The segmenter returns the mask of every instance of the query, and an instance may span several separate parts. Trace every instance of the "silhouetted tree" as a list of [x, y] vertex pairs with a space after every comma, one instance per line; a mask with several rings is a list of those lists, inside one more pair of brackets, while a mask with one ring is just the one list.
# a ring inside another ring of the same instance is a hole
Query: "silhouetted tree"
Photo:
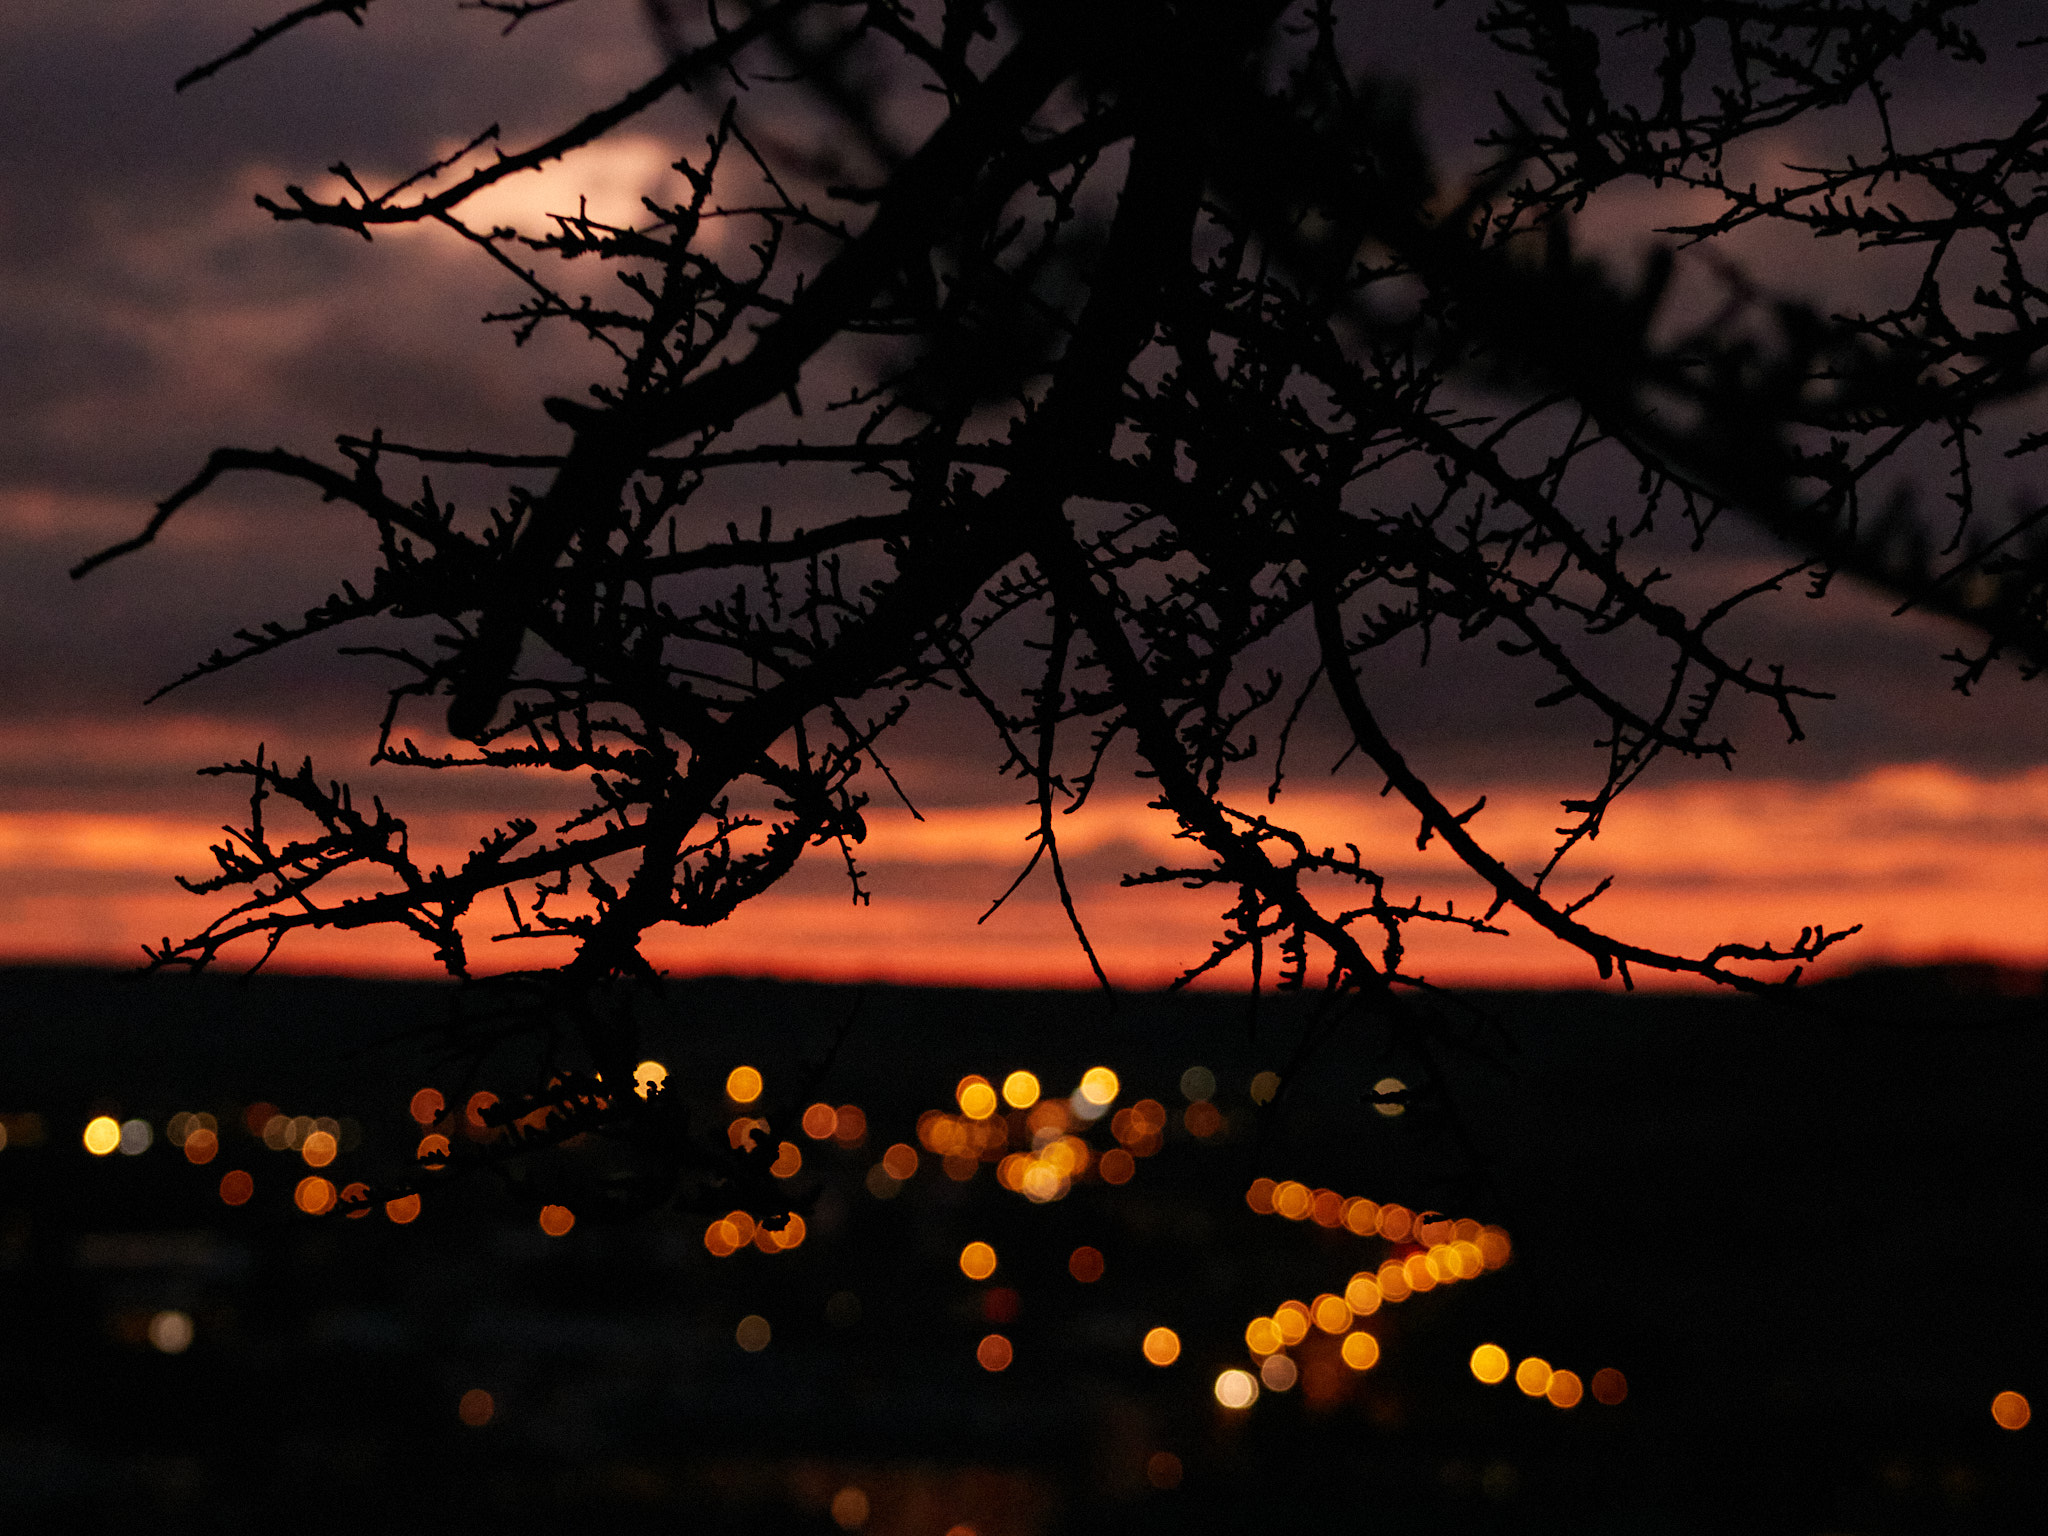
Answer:
[[[1716, 643], [1728, 615], [1763, 592], [1848, 575], [1978, 626], [1984, 645], [1955, 657], [1965, 687], [2003, 655], [2031, 672], [2046, 659], [2039, 509], [1987, 527], [1972, 479], [1984, 436], [2018, 455], [2048, 444], [1987, 413], [2032, 386], [2048, 324], [2030, 244], [2048, 167], [2048, 106], [1924, 145], [1892, 131], [1893, 80], [1983, 64], [1959, 0], [1490, 0], [1476, 29], [1522, 72], [1460, 179], [1435, 169], [1403, 90], [1361, 63], [1398, 8], [1313, 0], [795, 0], [685, 8], [645, 0], [658, 51], [645, 83], [535, 144], [505, 151], [491, 130], [396, 185], [258, 199], [274, 217], [357, 235], [438, 222], [524, 290], [499, 323], [580, 331], [607, 370], [584, 399], [547, 399], [561, 446], [540, 456], [343, 435], [336, 457], [222, 448], [137, 537], [78, 568], [134, 550], [224, 475], [249, 470], [300, 481], [370, 520], [380, 563], [297, 621], [243, 633], [187, 679], [371, 618], [413, 622], [423, 641], [365, 649], [400, 666], [375, 761], [403, 766], [544, 769], [590, 782], [588, 808], [553, 829], [509, 819], [454, 870], [419, 866], [398, 814], [261, 755], [212, 770], [252, 781], [252, 819], [195, 889], [235, 905], [153, 965], [205, 967], [229, 945], [310, 928], [403, 924], [466, 977], [463, 918], [502, 901], [507, 932], [568, 943], [562, 964], [521, 974], [509, 1020], [572, 1030], [592, 1068], [500, 1112], [558, 1104], [551, 1137], [655, 1114], [625, 1091], [637, 1055], [620, 988], [650, 975], [640, 944], [652, 927], [716, 924], [821, 849], [862, 895], [863, 777], [920, 694], [952, 689], [984, 711], [1001, 763], [1037, 800], [1037, 845], [1086, 949], [1059, 855], [1059, 827], [1127, 751], [1188, 849], [1180, 863], [1127, 877], [1222, 892], [1225, 929], [1189, 977], [1236, 958], [1343, 1007], [1410, 1018], [1403, 935], [1417, 922], [1488, 932], [1509, 908], [1587, 955], [1603, 976], [1649, 969], [1756, 989], [1825, 951], [1842, 931], [1668, 954], [1593, 925], [1590, 893], [1558, 894], [1560, 862], [1661, 755], [1728, 759], [1715, 716], [1734, 697], [1767, 701], [1795, 738], [1805, 687]], [[1419, 638], [1534, 658], [1549, 674], [1536, 702], [1591, 710], [1607, 758], [1539, 870], [1515, 871], [1413, 767], [1375, 714], [1376, 672]], [[1476, 913], [1395, 899], [1366, 848], [1324, 848], [1288, 826], [1280, 772], [1290, 730], [1318, 694], [1341, 715], [1350, 749], [1494, 894]], [[689, 194], [620, 225], [565, 211], [540, 230], [485, 226], [465, 212], [475, 194], [579, 150], [680, 93], [702, 101], [709, 137], [675, 163]], [[1831, 260], [1902, 251], [1912, 262], [1895, 302], [1833, 316], [1771, 294], [1721, 257], [1754, 225], [1803, 230]], [[1726, 511], [1760, 523], [1794, 552], [1772, 577], [1697, 608], [1665, 596], [1647, 541], [1676, 522], [1698, 550]], [[1689, 190], [1706, 207], [1634, 276], [1574, 254], [1573, 215], [1625, 184]], [[1730, 153], [1799, 119], [1843, 147], [1778, 188], [1732, 182]], [[804, 522], [725, 487], [766, 465], [842, 474], [829, 509]], [[1937, 527], [1876, 485], [1921, 444], [1946, 456], [1954, 517]], [[502, 470], [503, 496], [484, 516], [461, 516], [418, 467]], [[370, 0], [316, 0], [179, 82], [183, 87], [318, 17], [364, 18]], [[422, 747], [414, 707], [445, 696], [449, 739]], [[482, 4], [512, 28], [572, 0]], [[280, 800], [312, 830], [276, 828]]]

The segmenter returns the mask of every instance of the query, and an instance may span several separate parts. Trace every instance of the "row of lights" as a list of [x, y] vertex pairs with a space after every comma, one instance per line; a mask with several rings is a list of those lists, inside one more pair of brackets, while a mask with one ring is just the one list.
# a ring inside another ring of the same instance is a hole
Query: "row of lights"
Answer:
[[[1525, 1397], [1545, 1399], [1560, 1410], [1577, 1406], [1586, 1394], [1588, 1385], [1573, 1371], [1555, 1367], [1540, 1357], [1530, 1356], [1513, 1367], [1513, 1383]], [[1473, 1350], [1468, 1363], [1473, 1376], [1483, 1384], [1496, 1385], [1510, 1378], [1510, 1357], [1506, 1350], [1493, 1343], [1483, 1343]], [[1594, 1371], [1589, 1386], [1594, 1401], [1607, 1406], [1619, 1405], [1628, 1395], [1628, 1384], [1622, 1372], [1609, 1366]]]
[[[1213, 1395], [1227, 1408], [1248, 1408], [1263, 1386], [1285, 1391], [1299, 1374], [1285, 1350], [1305, 1338], [1311, 1326], [1342, 1337], [1338, 1356], [1354, 1371], [1370, 1370], [1381, 1354], [1376, 1338], [1351, 1326], [1381, 1305], [1504, 1266], [1512, 1245], [1505, 1230], [1466, 1219], [1452, 1220], [1288, 1181], [1255, 1180], [1246, 1194], [1253, 1211], [1423, 1246], [1352, 1277], [1342, 1296], [1323, 1295], [1312, 1304], [1291, 1301], [1247, 1326], [1246, 1344], [1261, 1360], [1258, 1376], [1232, 1367], [1217, 1377]], [[1068, 1131], [1074, 1120], [1098, 1120], [1122, 1088], [1112, 1068], [1089, 1068], [1072, 1098], [1045, 1100], [1036, 1074], [1014, 1070], [997, 1086], [975, 1073], [956, 1084], [957, 1118], [935, 1110], [919, 1118], [919, 1139], [956, 1180], [969, 1178], [994, 1152], [1002, 1185], [1040, 1203], [1061, 1197], [1089, 1165], [1093, 1149]], [[1158, 1151], [1167, 1119], [1164, 1106], [1148, 1098], [1112, 1116], [1111, 1132], [1122, 1146], [1094, 1159], [1099, 1175], [1117, 1185], [1129, 1180], [1133, 1158]], [[775, 1232], [738, 1210], [706, 1226], [706, 1249], [723, 1258], [750, 1246], [764, 1253], [787, 1252], [807, 1236], [802, 1216], [792, 1213]], [[1588, 1388], [1577, 1374], [1529, 1356], [1513, 1372], [1517, 1390], [1565, 1409], [1578, 1405]], [[866, 1119], [859, 1107], [820, 1104], [808, 1108], [801, 1120], [806, 1136], [853, 1146], [866, 1138]], [[1183, 1074], [1186, 1128], [1198, 1136], [1214, 1134], [1224, 1122], [1211, 1101], [1215, 1079], [1197, 1066]], [[898, 1142], [889, 1147], [869, 1177], [890, 1195], [919, 1170], [917, 1149]], [[1498, 1345], [1483, 1344], [1469, 1358], [1473, 1376], [1488, 1385], [1508, 1379], [1510, 1360]], [[759, 1070], [742, 1064], [727, 1075], [726, 1094], [736, 1106], [754, 1104], [766, 1089]], [[1146, 1361], [1162, 1367], [1178, 1361], [1182, 1343], [1172, 1328], [1148, 1330], [1140, 1346]], [[991, 1244], [973, 1241], [962, 1250], [959, 1268], [972, 1281], [992, 1278], [998, 1264]], [[998, 1373], [1013, 1363], [1014, 1347], [1006, 1336], [991, 1332], [978, 1343], [975, 1356], [984, 1369]], [[1597, 1403], [1619, 1405], [1629, 1389], [1619, 1369], [1595, 1370], [1589, 1388]], [[1993, 1416], [2002, 1427], [2019, 1429], [2032, 1415], [2023, 1395], [2004, 1391], [1994, 1400]], [[1009, 1127], [996, 1113], [1002, 1105], [1025, 1114], [1034, 1151], [1008, 1153]], [[765, 1319], [751, 1314], [740, 1323], [736, 1340], [749, 1353], [765, 1349], [772, 1333]], [[1097, 1250], [1082, 1247], [1070, 1258], [1070, 1270], [1080, 1281], [1098, 1279], [1103, 1269]], [[668, 1074], [664, 1065], [650, 1060], [635, 1070], [641, 1096], [660, 1090]], [[770, 1172], [787, 1179], [801, 1169], [801, 1149], [785, 1141]], [[575, 1223], [566, 1207], [548, 1206], [540, 1222], [549, 1235], [564, 1235]], [[744, 1116], [730, 1126], [734, 1146], [746, 1145], [768, 1122]], [[1267, 1103], [1278, 1093], [1278, 1074], [1261, 1073], [1252, 1084], [1253, 1101]], [[1375, 1088], [1397, 1094], [1406, 1086], [1390, 1078]], [[1378, 1105], [1382, 1113], [1400, 1114], [1402, 1104]]]

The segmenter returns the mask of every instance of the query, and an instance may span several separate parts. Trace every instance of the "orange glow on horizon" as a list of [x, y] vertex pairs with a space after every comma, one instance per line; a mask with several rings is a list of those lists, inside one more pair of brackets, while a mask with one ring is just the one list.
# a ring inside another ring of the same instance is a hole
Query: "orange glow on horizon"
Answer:
[[[1645, 945], [1697, 953], [1724, 939], [1787, 941], [1815, 919], [1866, 930], [1815, 969], [1821, 974], [1884, 961], [1985, 958], [2014, 966], [2048, 966], [2048, 886], [2037, 878], [2048, 843], [2048, 768], [1995, 777], [1924, 764], [1886, 767], [1840, 783], [1761, 780], [1642, 786], [1620, 802], [1590, 857], [1566, 866], [1575, 891], [1612, 872], [1617, 883], [1587, 915], [1603, 930]], [[853, 907], [839, 891], [792, 885], [707, 930], [657, 929], [648, 939], [649, 959], [673, 975], [768, 976], [822, 981], [1078, 988], [1094, 984], [1054, 896], [1028, 884], [992, 922], [977, 927], [986, 887], [1006, 884], [1031, 813], [1004, 805], [948, 808], [922, 823], [878, 813], [861, 854], [877, 892], [872, 907]], [[196, 930], [215, 909], [173, 888], [167, 876], [204, 873], [219, 819], [52, 810], [0, 813], [0, 962], [133, 964], [144, 939]], [[1111, 978], [1133, 988], [1157, 987], [1206, 954], [1221, 917], [1214, 892], [1120, 891], [1107, 873], [1075, 893]], [[1365, 792], [1288, 795], [1281, 808], [1313, 843], [1356, 841], [1432, 900], [1469, 901], [1479, 888], [1438, 849], [1416, 856], [1411, 814]], [[1445, 984], [1598, 986], [1587, 959], [1514, 919], [1509, 939], [1480, 939], [1421, 924], [1409, 931], [1411, 969]], [[272, 965], [302, 974], [437, 976], [427, 948], [396, 932], [294, 934]], [[1168, 821], [1135, 799], [1098, 802], [1062, 834], [1064, 852], [1110, 851], [1133, 868], [1172, 846]], [[1533, 868], [1545, 853], [1559, 794], [1490, 787], [1482, 829], [1512, 868]], [[434, 810], [412, 816], [415, 856], [457, 862], [483, 824], [479, 818]], [[1996, 910], [2009, 952], [1989, 952], [1981, 918]], [[472, 957], [495, 956], [481, 906]], [[1246, 977], [1221, 966], [1208, 984], [1239, 987]], [[1639, 986], [1691, 985], [1638, 972]]]

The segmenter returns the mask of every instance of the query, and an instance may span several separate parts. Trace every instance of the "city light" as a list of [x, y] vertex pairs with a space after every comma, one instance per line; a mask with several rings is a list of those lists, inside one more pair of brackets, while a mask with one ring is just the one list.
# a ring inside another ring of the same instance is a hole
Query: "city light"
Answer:
[[857, 1486], [847, 1486], [837, 1491], [831, 1500], [830, 1511], [833, 1521], [843, 1530], [858, 1530], [867, 1523], [870, 1513], [870, 1502], [865, 1492]]
[[193, 1321], [189, 1314], [180, 1310], [159, 1311], [151, 1317], [147, 1329], [147, 1336], [151, 1345], [160, 1352], [169, 1355], [178, 1355], [186, 1351], [193, 1342], [195, 1330]]
[[956, 1100], [963, 1115], [971, 1121], [985, 1121], [994, 1114], [998, 1106], [996, 1092], [986, 1079], [978, 1075], [971, 1075], [961, 1079], [956, 1088]]
[[1470, 1356], [1469, 1365], [1472, 1375], [1481, 1383], [1491, 1385], [1498, 1384], [1506, 1379], [1510, 1368], [1510, 1360], [1506, 1351], [1497, 1345], [1490, 1343], [1484, 1343], [1475, 1348]]
[[1245, 1370], [1230, 1368], [1219, 1373], [1214, 1382], [1213, 1393], [1218, 1403], [1226, 1409], [1241, 1410], [1249, 1407], [1256, 1399], [1259, 1393], [1258, 1380]]
[[958, 1261], [962, 1273], [971, 1280], [980, 1281], [989, 1278], [997, 1269], [997, 1256], [992, 1246], [983, 1241], [974, 1241], [964, 1246]]
[[1117, 1074], [1107, 1066], [1096, 1066], [1087, 1070], [1082, 1076], [1078, 1090], [1078, 1096], [1089, 1104], [1099, 1108], [1105, 1107], [1115, 1100], [1120, 1090], [1120, 1084]]
[[821, 1102], [812, 1104], [805, 1110], [801, 1123], [804, 1134], [814, 1140], [825, 1140], [833, 1137], [837, 1126], [838, 1112], [830, 1105]]

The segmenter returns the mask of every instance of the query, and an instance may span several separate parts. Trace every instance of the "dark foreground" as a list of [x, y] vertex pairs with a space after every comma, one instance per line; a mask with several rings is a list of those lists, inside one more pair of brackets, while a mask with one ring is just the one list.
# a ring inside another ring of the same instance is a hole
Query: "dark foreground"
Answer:
[[[1457, 1116], [1427, 1093], [1401, 1117], [1379, 1115], [1361, 1094], [1386, 1075], [1426, 1085], [1429, 1066], [1375, 1036], [1341, 1035], [1295, 1070], [1277, 1107], [1255, 1111], [1247, 1084], [1295, 1059], [1299, 1016], [1270, 1010], [1253, 1030], [1239, 1001], [1132, 999], [874, 990], [819, 1096], [866, 1110], [864, 1142], [806, 1141], [799, 1187], [818, 1190], [801, 1248], [713, 1257], [701, 1212], [607, 1225], [586, 1209], [566, 1237], [544, 1236], [529, 1206], [487, 1179], [433, 1191], [410, 1225], [304, 1216], [291, 1202], [305, 1163], [242, 1128], [248, 1104], [353, 1120], [336, 1182], [403, 1163], [421, 1132], [406, 1107], [419, 1086], [468, 1087], [405, 1031], [441, 1016], [433, 989], [297, 979], [149, 981], [66, 972], [0, 975], [0, 1505], [7, 1528], [413, 1532], [454, 1522], [612, 1531], [866, 1531], [878, 1536], [1285, 1529], [1863, 1533], [2025, 1530], [2048, 1508], [2048, 1421], [2006, 1432], [1989, 1413], [2001, 1389], [2048, 1407], [2043, 1128], [2048, 1056], [2040, 1006], [1905, 976], [1834, 994], [1825, 1019], [1737, 1001], [1488, 998], [1502, 1025], [1437, 1063]], [[1515, 1240], [1508, 1266], [1365, 1317], [1382, 1357], [1362, 1374], [1337, 1365], [1333, 1339], [1301, 1346], [1302, 1383], [1231, 1412], [1211, 1392], [1219, 1370], [1250, 1365], [1245, 1323], [1380, 1264], [1399, 1245], [1251, 1211], [1243, 1193], [1259, 1174], [1502, 1225]], [[1174, 1116], [1163, 1144], [1120, 1188], [1087, 1179], [1046, 1205], [1000, 1189], [991, 1166], [957, 1181], [933, 1157], [886, 1199], [869, 1170], [968, 1074], [1030, 1068], [1057, 1094], [1099, 1062]], [[787, 1083], [845, 1019], [853, 995], [824, 988], [705, 982], [675, 987], [656, 1055], [718, 1114], [717, 1084], [741, 1061]], [[1624, 1370], [1627, 1401], [1562, 1408], [1475, 1380], [1465, 1362], [1482, 1341], [1579, 1371]], [[1228, 1129], [1204, 1140], [1182, 1130], [1184, 1068], [1209, 1067]], [[91, 1157], [80, 1130], [98, 1113], [151, 1122], [149, 1151]], [[205, 1110], [221, 1124], [219, 1155], [195, 1167], [164, 1136], [173, 1113]], [[994, 1245], [999, 1271], [975, 1283], [957, 1265], [969, 1240]], [[1148, 1365], [1139, 1340], [1164, 1325], [1183, 1341], [1175, 1364]], [[981, 1370], [976, 1343], [998, 1331], [1015, 1347], [1008, 1370]], [[1077, 1283], [1067, 1258], [1081, 1244], [1105, 1255], [1102, 1279]], [[227, 1170], [253, 1174], [255, 1197], [233, 1209], [217, 1193]], [[748, 1315], [769, 1322], [767, 1347], [743, 1350], [735, 1331]], [[489, 1422], [465, 1424], [460, 1404], [487, 1391]]]

